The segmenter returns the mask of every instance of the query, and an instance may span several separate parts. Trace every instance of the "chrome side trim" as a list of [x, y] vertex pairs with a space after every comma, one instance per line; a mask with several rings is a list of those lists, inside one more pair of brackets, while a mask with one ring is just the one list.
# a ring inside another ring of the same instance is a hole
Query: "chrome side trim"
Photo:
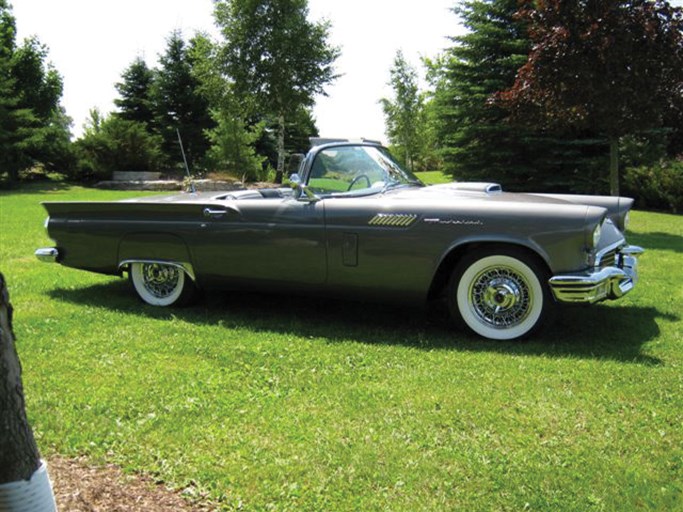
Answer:
[[41, 248], [37, 249], [34, 253], [38, 260], [48, 263], [52, 263], [57, 262], [59, 256], [59, 252], [57, 248], [51, 247], [49, 248]]
[[161, 260], [143, 259], [128, 259], [119, 263], [118, 267], [120, 271], [121, 270], [126, 269], [130, 264], [135, 263], [160, 264], [172, 266], [178, 268], [182, 270], [194, 281], [196, 281], [196, 276], [193, 267], [190, 263]]
[[645, 251], [637, 246], [624, 246], [617, 254], [617, 266], [612, 266], [592, 271], [554, 276], [548, 282], [557, 301], [572, 303], [593, 303], [598, 301], [619, 299], [632, 290], [638, 282], [637, 259], [635, 255], [641, 254]]

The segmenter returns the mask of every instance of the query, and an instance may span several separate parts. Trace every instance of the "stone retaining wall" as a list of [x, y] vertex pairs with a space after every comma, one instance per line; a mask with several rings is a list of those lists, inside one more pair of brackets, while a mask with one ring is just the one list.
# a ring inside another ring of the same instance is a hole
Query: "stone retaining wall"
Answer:
[[112, 181], [155, 181], [159, 180], [161, 176], [161, 172], [133, 171], [114, 171], [112, 177]]

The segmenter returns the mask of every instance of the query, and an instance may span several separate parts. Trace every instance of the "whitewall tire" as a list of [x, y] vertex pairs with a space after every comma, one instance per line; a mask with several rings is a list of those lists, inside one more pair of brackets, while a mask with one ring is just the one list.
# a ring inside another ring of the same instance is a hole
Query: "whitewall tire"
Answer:
[[155, 306], [180, 306], [188, 303], [194, 295], [196, 289], [192, 281], [181, 267], [168, 264], [148, 262], [150, 263], [131, 263], [129, 271], [130, 279], [137, 294], [145, 303]]
[[460, 320], [471, 330], [483, 337], [496, 340], [512, 340], [528, 336], [541, 325], [551, 304], [547, 283], [546, 271], [535, 259], [527, 255], [524, 251], [513, 248], [490, 248], [466, 255], [459, 263], [453, 273], [449, 287], [449, 308], [453, 317]]

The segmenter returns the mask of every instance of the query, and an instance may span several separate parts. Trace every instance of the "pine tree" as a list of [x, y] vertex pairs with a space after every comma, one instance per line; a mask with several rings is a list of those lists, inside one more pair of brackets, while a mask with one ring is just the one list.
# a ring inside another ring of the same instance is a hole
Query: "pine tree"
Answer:
[[507, 112], [489, 102], [493, 94], [509, 87], [514, 83], [517, 70], [526, 62], [530, 44], [525, 25], [514, 16], [518, 8], [518, 0], [468, 0], [454, 10], [469, 30], [467, 34], [453, 38], [454, 44], [439, 61], [437, 69], [433, 71], [435, 90], [433, 102], [436, 136], [445, 171], [456, 179], [498, 181], [510, 190], [578, 190], [592, 185], [592, 175], [589, 171], [595, 166], [593, 141], [589, 138], [579, 139], [574, 134], [565, 141], [531, 129], [521, 129], [507, 122]]
[[187, 45], [179, 32], [175, 31], [169, 37], [166, 51], [160, 58], [160, 67], [154, 80], [151, 94], [155, 119], [156, 130], [163, 139], [162, 149], [170, 165], [182, 161], [177, 131], [181, 134], [186, 155], [191, 168], [200, 165], [210, 145], [205, 132], [215, 126], [210, 114], [208, 101], [200, 90], [200, 82], [193, 73], [192, 40]]
[[47, 48], [35, 38], [29, 38], [18, 47], [15, 42], [16, 32], [15, 20], [8, 3], [4, 0], [0, 0], [0, 174], [6, 173], [10, 181], [17, 181], [20, 171], [40, 162], [48, 167], [57, 167], [66, 163], [70, 155], [70, 121], [59, 104], [62, 93], [62, 79], [58, 72], [47, 62]]
[[7, 172], [10, 179], [15, 178], [16, 170], [13, 165], [12, 158], [15, 131], [17, 122], [16, 115], [17, 100], [14, 96], [14, 87], [15, 81], [12, 76], [10, 60], [14, 50], [15, 33], [16, 31], [14, 19], [9, 11], [5, 0], [0, 0], [0, 177], [3, 172]]
[[122, 118], [131, 121], [143, 123], [151, 130], [154, 124], [154, 115], [152, 107], [151, 94], [154, 73], [147, 65], [145, 60], [138, 56], [122, 74], [122, 81], [114, 85], [121, 97], [113, 101], [119, 110], [117, 115]]

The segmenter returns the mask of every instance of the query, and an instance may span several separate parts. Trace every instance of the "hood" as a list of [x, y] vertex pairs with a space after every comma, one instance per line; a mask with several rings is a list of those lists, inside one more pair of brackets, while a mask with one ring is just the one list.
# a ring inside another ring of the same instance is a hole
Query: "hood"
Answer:
[[532, 203], [541, 204], [571, 204], [572, 202], [562, 198], [553, 196], [523, 193], [515, 193], [503, 192], [501, 185], [496, 183], [480, 182], [452, 183], [428, 186], [420, 188], [399, 189], [391, 196], [396, 199], [413, 199], [422, 198], [426, 200], [482, 200], [497, 202]]
[[503, 192], [501, 185], [496, 183], [478, 182], [470, 183], [452, 183], [428, 186], [417, 189], [402, 189], [395, 192], [395, 199], [410, 199], [423, 198], [432, 201], [444, 200], [448, 201], [455, 200], [461, 201], [468, 200], [476, 200], [490, 202], [520, 203], [542, 205], [577, 205], [604, 208], [607, 216], [621, 229], [625, 228], [627, 215], [634, 203], [633, 198], [612, 196], [560, 194], [516, 193]]

